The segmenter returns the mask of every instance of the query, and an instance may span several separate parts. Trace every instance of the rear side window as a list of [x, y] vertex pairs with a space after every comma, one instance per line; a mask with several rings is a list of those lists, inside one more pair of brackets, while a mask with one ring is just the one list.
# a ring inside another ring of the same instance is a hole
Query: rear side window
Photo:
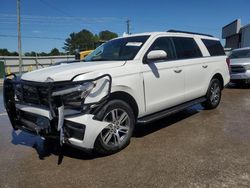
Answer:
[[202, 41], [208, 50], [211, 56], [216, 56], [225, 55], [224, 49], [223, 48], [220, 42], [221, 41], [214, 40], [202, 39]]
[[167, 53], [167, 57], [166, 60], [171, 60], [176, 59], [175, 56], [173, 45], [173, 44], [170, 38], [168, 37], [159, 37], [161, 38], [157, 38], [154, 42], [150, 48], [150, 52], [152, 50], [162, 50], [166, 52]]
[[193, 38], [181, 37], [173, 37], [173, 41], [175, 46], [176, 52], [178, 59], [196, 58], [201, 57], [202, 57], [201, 51], [200, 50], [197, 44]]

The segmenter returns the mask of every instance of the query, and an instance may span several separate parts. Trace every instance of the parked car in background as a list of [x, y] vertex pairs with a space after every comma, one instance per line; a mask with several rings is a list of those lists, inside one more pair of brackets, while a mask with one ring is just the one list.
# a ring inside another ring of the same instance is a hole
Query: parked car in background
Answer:
[[229, 55], [231, 72], [231, 82], [239, 84], [245, 84], [250, 83], [250, 47], [245, 47], [247, 48], [241, 48], [233, 50]]
[[91, 149], [103, 154], [110, 154], [118, 151], [127, 146], [133, 133], [135, 124], [145, 124], [159, 119], [198, 103], [202, 104], [205, 109], [214, 109], [219, 105], [223, 88], [230, 81], [229, 68], [225, 53], [219, 39], [209, 35], [171, 30], [166, 32], [142, 33], [114, 39], [100, 46], [84, 59], [85, 63], [73, 63], [57, 65], [23, 74], [21, 78], [5, 79], [4, 87], [5, 106], [11, 122], [14, 129], [19, 129], [43, 136], [45, 138], [53, 137], [59, 140], [61, 144], [67, 144], [78, 148]]

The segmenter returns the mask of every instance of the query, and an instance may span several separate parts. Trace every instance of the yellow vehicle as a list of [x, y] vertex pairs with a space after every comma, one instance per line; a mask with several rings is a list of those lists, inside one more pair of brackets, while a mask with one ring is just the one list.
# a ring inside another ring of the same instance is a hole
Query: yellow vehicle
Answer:
[[[75, 59], [78, 60], [82, 60], [94, 50], [83, 50], [85, 51], [81, 51], [75, 55]], [[101, 40], [99, 41], [94, 43], [94, 48], [96, 48], [102, 44], [106, 42], [106, 41]]]
[[75, 57], [76, 60], [82, 60], [89, 54], [94, 50], [84, 50], [86, 51], [82, 51], [76, 54]]

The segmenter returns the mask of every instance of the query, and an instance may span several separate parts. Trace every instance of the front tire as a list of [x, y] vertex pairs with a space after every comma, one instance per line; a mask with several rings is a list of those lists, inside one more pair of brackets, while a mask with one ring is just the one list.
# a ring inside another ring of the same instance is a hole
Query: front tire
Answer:
[[206, 96], [206, 101], [202, 103], [202, 106], [206, 109], [214, 109], [219, 105], [221, 98], [222, 84], [217, 78], [213, 78], [210, 82], [210, 83]]
[[126, 147], [129, 143], [134, 129], [135, 119], [133, 111], [129, 105], [125, 102], [121, 100], [112, 100], [107, 103], [103, 108], [104, 112], [100, 111], [97, 115], [97, 116], [101, 121], [105, 121], [111, 123], [105, 128], [104, 128], [97, 138], [95, 144], [95, 151], [101, 154], [107, 155], [115, 153]]

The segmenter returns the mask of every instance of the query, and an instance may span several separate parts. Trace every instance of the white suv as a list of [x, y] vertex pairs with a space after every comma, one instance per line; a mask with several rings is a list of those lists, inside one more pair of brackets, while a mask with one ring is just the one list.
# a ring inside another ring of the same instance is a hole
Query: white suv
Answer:
[[23, 74], [19, 79], [14, 75], [12, 79], [5, 79], [4, 90], [5, 106], [14, 129], [19, 129], [40, 135], [45, 138], [57, 137], [61, 144], [67, 144], [83, 149], [93, 149], [102, 154], [108, 154], [116, 152], [125, 147], [129, 142], [133, 132], [135, 124], [148, 123], [198, 103], [202, 104], [205, 109], [212, 109], [217, 107], [220, 102], [222, 89], [229, 82], [230, 78], [226, 56], [218, 39], [208, 35], [170, 30], [172, 31], [165, 32], [143, 33], [115, 39], [108, 42], [99, 47], [92, 53], [85, 58], [85, 62], [58, 65]]

